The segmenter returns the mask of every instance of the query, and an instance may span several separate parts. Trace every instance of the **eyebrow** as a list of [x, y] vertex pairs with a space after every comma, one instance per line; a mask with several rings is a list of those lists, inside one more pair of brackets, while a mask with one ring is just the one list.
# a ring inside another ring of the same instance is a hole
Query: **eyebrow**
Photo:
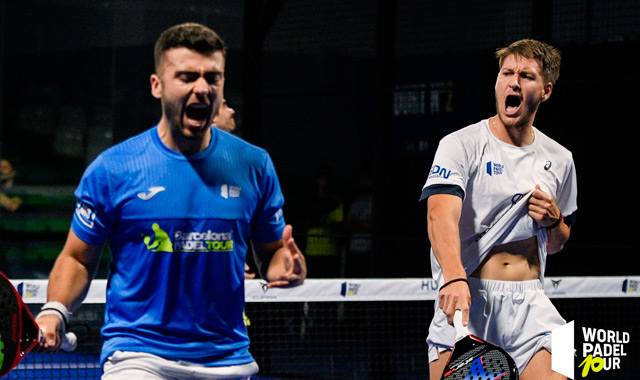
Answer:
[[517, 73], [520, 75], [536, 75], [534, 76], [542, 75], [534, 68], [532, 68], [526, 67], [518, 71], [515, 70], [517, 69], [502, 66], [501, 72], [504, 72]]
[[[201, 73], [200, 71], [196, 70], [178, 70], [177, 69], [176, 74], [193, 74], [200, 75]], [[222, 75], [225, 73], [224, 72], [217, 70], [207, 70], [209, 71], [205, 71], [203, 75], [208, 75], [212, 74], [217, 75]]]

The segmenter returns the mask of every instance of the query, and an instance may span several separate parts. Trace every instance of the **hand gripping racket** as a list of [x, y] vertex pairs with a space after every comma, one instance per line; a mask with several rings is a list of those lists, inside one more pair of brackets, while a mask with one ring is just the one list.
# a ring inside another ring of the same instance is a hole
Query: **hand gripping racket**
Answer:
[[[43, 331], [38, 326], [29, 310], [24, 303], [20, 295], [13, 286], [7, 277], [0, 271], [0, 377], [6, 376], [22, 359], [25, 355], [33, 349], [38, 343], [44, 339]], [[77, 344], [76, 334], [68, 333], [63, 335], [62, 349], [66, 351], [71, 351], [75, 349]]]
[[469, 330], [462, 324], [462, 311], [456, 310], [454, 317], [454, 326], [456, 329], [456, 340], [453, 351], [445, 368], [442, 375], [441, 380], [462, 380], [466, 379], [489, 380], [499, 379], [504, 380], [515, 380], [519, 379], [518, 371], [514, 361], [506, 351], [501, 348], [476, 337], [470, 334]]

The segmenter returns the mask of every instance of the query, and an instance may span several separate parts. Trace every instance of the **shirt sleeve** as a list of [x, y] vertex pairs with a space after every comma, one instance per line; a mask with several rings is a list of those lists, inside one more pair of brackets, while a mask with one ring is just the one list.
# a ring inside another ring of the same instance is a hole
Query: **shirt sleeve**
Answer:
[[76, 206], [71, 225], [74, 232], [79, 238], [89, 244], [100, 245], [104, 243], [108, 237], [113, 226], [113, 216], [110, 212], [111, 208], [109, 198], [110, 193], [109, 186], [110, 184], [107, 172], [104, 167], [102, 157], [98, 157], [85, 171], [77, 188], [74, 194], [76, 198]]
[[441, 140], [435, 154], [433, 163], [429, 172], [427, 180], [423, 188], [423, 193], [420, 200], [426, 199], [431, 193], [424, 190], [428, 189], [448, 188], [457, 189], [457, 194], [464, 198], [468, 177], [468, 155], [464, 148], [464, 145], [456, 135], [448, 135]]
[[264, 164], [258, 178], [258, 185], [262, 196], [260, 200], [251, 222], [253, 239], [260, 242], [267, 243], [277, 241], [282, 238], [282, 234], [285, 224], [282, 208], [284, 204], [284, 199], [276, 172], [272, 161], [268, 154], [265, 157]]
[[562, 183], [562, 186], [556, 197], [556, 203], [561, 212], [565, 217], [565, 223], [569, 225], [575, 223], [577, 207], [577, 185], [576, 170], [574, 162], [571, 156], [569, 167], [566, 172], [566, 175]]

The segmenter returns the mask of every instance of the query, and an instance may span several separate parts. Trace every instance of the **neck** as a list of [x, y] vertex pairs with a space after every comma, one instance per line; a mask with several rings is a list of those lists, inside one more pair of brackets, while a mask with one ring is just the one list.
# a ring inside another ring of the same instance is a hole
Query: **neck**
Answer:
[[500, 117], [497, 115], [489, 119], [489, 125], [492, 132], [498, 139], [508, 144], [520, 147], [530, 146], [535, 140], [535, 135], [531, 124], [521, 125], [506, 125], [501, 121]]
[[162, 142], [170, 149], [188, 156], [204, 151], [209, 146], [212, 137], [211, 130], [207, 128], [201, 136], [186, 137], [177, 127], [172, 127], [162, 119], [158, 126], [158, 134]]

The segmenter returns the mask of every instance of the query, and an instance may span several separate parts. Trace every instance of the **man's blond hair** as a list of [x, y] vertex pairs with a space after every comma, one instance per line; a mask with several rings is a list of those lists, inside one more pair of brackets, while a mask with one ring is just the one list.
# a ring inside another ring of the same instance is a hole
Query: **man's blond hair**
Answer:
[[518, 57], [522, 57], [536, 60], [540, 66], [541, 70], [541, 74], [545, 83], [549, 82], [555, 84], [560, 74], [561, 55], [559, 50], [552, 46], [543, 42], [531, 39], [523, 39], [512, 43], [506, 47], [497, 50], [496, 55], [499, 61], [499, 66], [501, 69], [505, 59], [512, 54]]

